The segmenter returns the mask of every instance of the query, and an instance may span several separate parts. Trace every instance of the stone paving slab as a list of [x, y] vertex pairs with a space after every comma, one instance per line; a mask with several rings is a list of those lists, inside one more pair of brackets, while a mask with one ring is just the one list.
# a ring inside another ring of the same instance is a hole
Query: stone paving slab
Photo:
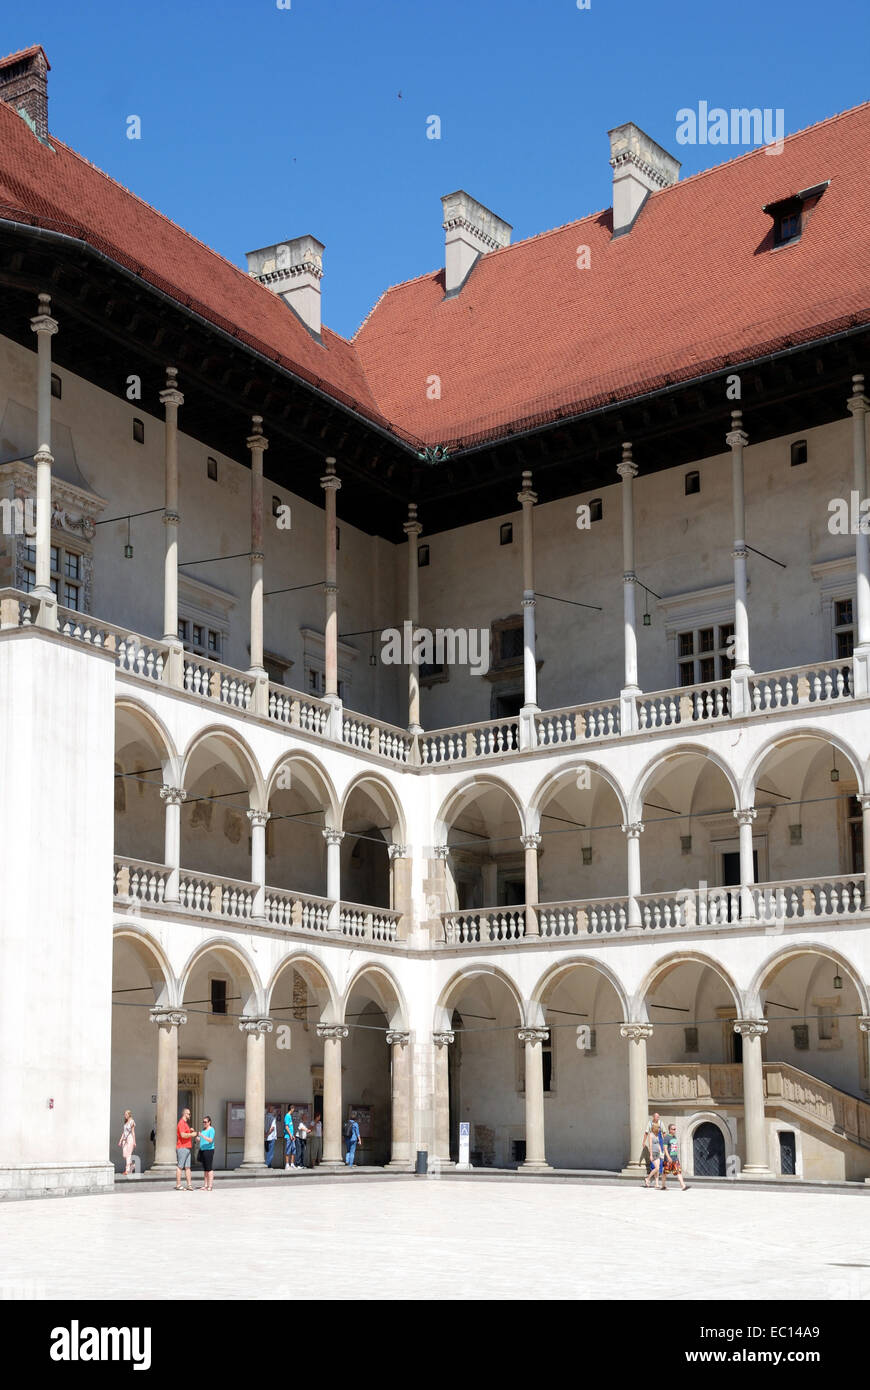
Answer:
[[[432, 1180], [400, 1177], [393, 1181], [319, 1181], [217, 1186], [212, 1194], [149, 1188], [141, 1201], [71, 1197], [63, 1202], [16, 1203], [0, 1208], [0, 1297], [31, 1300], [220, 1298], [246, 1300], [468, 1300], [529, 1298], [531, 1269], [535, 1299], [788, 1299], [863, 1300], [870, 1298], [870, 1211], [845, 1193], [800, 1192], [800, 1210], [782, 1191], [695, 1187], [657, 1192], [635, 1184], [552, 1183], [545, 1180]], [[650, 1250], [659, 1250], [667, 1260], [667, 1281], [649, 1289]]]

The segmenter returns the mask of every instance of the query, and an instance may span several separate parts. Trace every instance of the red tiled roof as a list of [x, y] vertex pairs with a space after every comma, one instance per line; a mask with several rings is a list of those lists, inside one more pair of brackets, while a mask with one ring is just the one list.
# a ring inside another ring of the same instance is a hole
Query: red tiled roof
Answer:
[[46, 54], [41, 45], [37, 44], [0, 58], [0, 69], [32, 56], [38, 53], [41, 53], [46, 65], [47, 70], [52, 70]]
[[[47, 149], [11, 108], [0, 101], [0, 217], [30, 221], [80, 237], [219, 326], [410, 442], [466, 444], [640, 394], [870, 319], [870, 102], [787, 138], [779, 155], [758, 149], [651, 195], [629, 234], [611, 239], [609, 212], [599, 213], [481, 257], [458, 296], [445, 302], [441, 270], [394, 287], [381, 297], [351, 342], [324, 328], [321, 348], [276, 296], [54, 138]], [[799, 243], [770, 250], [771, 221], [761, 207], [827, 180], [831, 181]], [[576, 268], [579, 246], [590, 247], [590, 269]], [[429, 400], [426, 383], [440, 377], [441, 399]]]

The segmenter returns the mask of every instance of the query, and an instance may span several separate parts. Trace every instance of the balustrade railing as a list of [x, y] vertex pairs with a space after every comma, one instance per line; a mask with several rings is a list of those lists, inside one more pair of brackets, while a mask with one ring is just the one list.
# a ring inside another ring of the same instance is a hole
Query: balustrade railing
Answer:
[[393, 762], [405, 765], [412, 761], [414, 738], [408, 731], [368, 717], [345, 710], [343, 720], [343, 743], [383, 757]]
[[548, 747], [614, 737], [620, 734], [620, 711], [618, 702], [599, 702], [543, 712], [534, 716], [537, 746]]
[[286, 687], [270, 683], [268, 704], [269, 718], [281, 724], [323, 736], [328, 728], [330, 716], [330, 707], [326, 702], [301, 694]]
[[277, 926], [320, 933], [327, 931], [331, 906], [330, 899], [267, 887], [265, 892], [264, 909], [266, 921]]
[[762, 711], [829, 701], [850, 697], [852, 693], [852, 660], [847, 659], [836, 663], [798, 667], [750, 677], [749, 682], [751, 704], [754, 711]]
[[250, 677], [202, 657], [185, 652], [183, 659], [183, 688], [189, 693], [213, 700], [241, 711], [248, 710], [253, 700], [254, 679]]
[[345, 936], [384, 943], [396, 942], [401, 913], [395, 910], [379, 908], [353, 903], [340, 902], [339, 919], [341, 933]]
[[541, 904], [536, 909], [540, 935], [549, 938], [605, 934], [626, 931], [628, 922], [628, 898], [610, 898]]
[[519, 721], [515, 719], [503, 719], [453, 727], [434, 731], [420, 735], [420, 756], [422, 765], [436, 765], [459, 761], [499, 756], [519, 749]]
[[158, 904], [163, 902], [169, 871], [165, 866], [144, 861], [125, 858], [115, 858], [113, 882], [113, 892], [115, 896], [152, 904]]
[[491, 909], [477, 909], [441, 914], [446, 943], [452, 945], [485, 943], [514, 942], [525, 936], [526, 915], [524, 907], [514, 908], [503, 907]]
[[638, 729], [643, 730], [700, 722], [709, 722], [730, 717], [730, 683], [725, 680], [641, 695], [636, 698], [638, 717]]

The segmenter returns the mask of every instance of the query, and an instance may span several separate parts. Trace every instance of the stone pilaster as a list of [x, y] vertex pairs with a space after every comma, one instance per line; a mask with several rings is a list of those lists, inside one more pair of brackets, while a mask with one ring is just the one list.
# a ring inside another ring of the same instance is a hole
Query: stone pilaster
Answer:
[[648, 1091], [647, 1042], [654, 1030], [651, 1024], [629, 1022], [620, 1025], [620, 1036], [629, 1042], [629, 1156], [622, 1171], [624, 1177], [647, 1177], [641, 1159], [642, 1144], [648, 1121]]
[[245, 1121], [243, 1168], [265, 1170], [264, 1133], [266, 1077], [266, 1035], [273, 1031], [273, 1020], [264, 1017], [246, 1016], [239, 1021], [239, 1029], [246, 1037]]
[[180, 1008], [152, 1007], [150, 1011], [150, 1019], [158, 1028], [157, 1106], [155, 1160], [151, 1169], [168, 1173], [176, 1168], [176, 1128], [178, 1120], [178, 1028], [187, 1022], [187, 1013]]

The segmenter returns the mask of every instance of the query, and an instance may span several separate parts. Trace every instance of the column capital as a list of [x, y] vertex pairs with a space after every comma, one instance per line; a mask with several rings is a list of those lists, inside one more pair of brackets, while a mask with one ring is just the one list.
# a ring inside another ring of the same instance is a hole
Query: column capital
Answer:
[[322, 834], [328, 845], [340, 845], [346, 833], [342, 830], [328, 827], [322, 830]]
[[38, 298], [39, 308], [38, 313], [31, 318], [30, 322], [32, 331], [38, 333], [45, 333], [52, 337], [58, 330], [58, 322], [50, 314], [51, 298], [48, 293], [39, 293]]
[[735, 1020], [733, 1024], [733, 1031], [742, 1036], [754, 1037], [766, 1034], [768, 1030], [768, 1023], [766, 1019], [755, 1019]]
[[731, 449], [746, 446], [749, 442], [747, 433], [743, 430], [742, 423], [742, 410], [737, 409], [731, 412], [731, 429], [726, 435], [726, 442]]
[[274, 1023], [271, 1018], [256, 1016], [243, 1016], [238, 1024], [239, 1030], [248, 1035], [255, 1034], [264, 1034], [273, 1032]]
[[39, 448], [34, 456], [34, 461], [37, 465], [42, 464], [52, 465], [54, 461], [54, 456], [48, 448]]
[[870, 810], [870, 793], [861, 793], [858, 798], [860, 802], [862, 811], [866, 811]]
[[870, 1033], [870, 1016], [859, 1016], [857, 1022], [860, 1031], [866, 1034]]
[[532, 487], [532, 472], [529, 470], [523, 470], [521, 489], [517, 495], [517, 499], [522, 506], [532, 506], [536, 504], [538, 500], [538, 495], [534, 491]]
[[165, 406], [173, 406], [180, 407], [184, 402], [184, 397], [177, 385], [177, 367], [166, 367], [166, 387], [159, 394], [159, 401]]
[[437, 845], [433, 847], [433, 853], [435, 858], [443, 860], [447, 860], [450, 854], [450, 846], [445, 844], [446, 845]]
[[409, 502], [408, 509], [408, 518], [403, 524], [403, 531], [410, 538], [412, 536], [419, 536], [422, 532], [423, 528], [417, 517], [417, 504], [413, 502]]
[[637, 584], [637, 575], [635, 571], [625, 571], [623, 574], [623, 584]]
[[621, 829], [629, 838], [637, 839], [644, 830], [646, 825], [641, 821], [622, 824]]
[[403, 1047], [408, 1045], [410, 1038], [410, 1032], [401, 1030], [388, 1030], [386, 1034], [386, 1042], [388, 1046], [398, 1045]]
[[620, 1026], [620, 1036], [633, 1042], [637, 1042], [641, 1040], [647, 1040], [653, 1036], [653, 1026], [648, 1023], [622, 1023]]
[[181, 805], [186, 799], [186, 789], [174, 787], [167, 785], [163, 785], [160, 790], [160, 797], [167, 805]]
[[149, 1009], [150, 1021], [160, 1027], [166, 1029], [186, 1024], [188, 1020], [186, 1011], [182, 1008], [169, 1008], [156, 1006]]
[[341, 485], [341, 481], [337, 476], [335, 471], [336, 459], [330, 456], [326, 460], [326, 472], [320, 479], [320, 486], [326, 491], [336, 491], [340, 489]]
[[258, 415], [252, 415], [252, 434], [247, 438], [246, 443], [249, 450], [253, 452], [257, 451], [262, 452], [269, 448], [269, 443], [262, 429], [262, 416]]
[[349, 1033], [349, 1029], [346, 1025], [323, 1024], [316, 1024], [316, 1033], [319, 1039], [336, 1040], [340, 1041], [347, 1038]]
[[536, 599], [533, 591], [524, 591], [524, 595], [520, 605], [524, 608], [536, 608]]
[[390, 860], [394, 861], [398, 859], [403, 859], [407, 857], [407, 846], [399, 844], [388, 844], [388, 855]]
[[748, 556], [748, 552], [746, 546], [735, 546], [731, 553], [733, 558], [739, 559], [745, 561]]
[[625, 441], [622, 445], [622, 458], [617, 467], [617, 471], [620, 477], [624, 482], [633, 479], [637, 474], [638, 468], [632, 457], [632, 442]]
[[755, 820], [757, 816], [757, 808], [738, 808], [733, 810], [733, 815], [740, 826], [751, 825]]
[[252, 826], [265, 826], [271, 817], [271, 813], [266, 810], [256, 809], [251, 809], [247, 810], [246, 815]]
[[542, 839], [541, 833], [531, 833], [520, 837], [524, 849], [528, 850], [533, 849], [537, 850], [540, 846]]
[[337, 583], [330, 581], [324, 581], [322, 586], [324, 594], [338, 594], [339, 591], [339, 587]]
[[434, 1045], [440, 1049], [455, 1042], [455, 1033], [452, 1031], [443, 1031], [441, 1032], [433, 1032], [432, 1036]]
[[178, 525], [180, 522], [180, 515], [178, 512], [168, 509], [164, 509], [162, 520], [164, 525]]
[[865, 413], [870, 409], [870, 401], [864, 393], [864, 375], [859, 373], [852, 376], [852, 394], [847, 401], [847, 406], [851, 414]]
[[517, 1034], [518, 1040], [522, 1043], [528, 1043], [532, 1045], [548, 1041], [550, 1035], [549, 1029], [542, 1027], [524, 1027], [519, 1029]]

